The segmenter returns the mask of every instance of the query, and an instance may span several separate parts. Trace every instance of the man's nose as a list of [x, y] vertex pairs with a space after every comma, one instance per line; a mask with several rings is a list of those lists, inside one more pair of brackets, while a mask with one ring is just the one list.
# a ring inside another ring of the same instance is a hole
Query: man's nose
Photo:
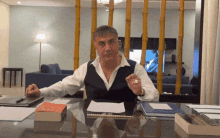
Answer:
[[105, 49], [106, 51], [111, 49], [111, 48], [110, 44], [106, 43]]

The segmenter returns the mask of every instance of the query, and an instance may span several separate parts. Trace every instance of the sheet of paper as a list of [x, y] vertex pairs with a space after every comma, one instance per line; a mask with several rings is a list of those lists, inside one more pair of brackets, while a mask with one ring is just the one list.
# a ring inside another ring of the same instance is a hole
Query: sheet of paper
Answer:
[[199, 113], [220, 113], [220, 110], [216, 109], [193, 109]]
[[91, 101], [91, 102], [87, 110], [87, 111], [96, 112], [106, 112], [117, 113], [121, 113], [125, 112], [124, 104], [123, 102], [121, 103], [115, 103], [101, 102], [97, 102]]
[[50, 102], [51, 103], [62, 104], [66, 104], [71, 100], [64, 99], [56, 99]]
[[35, 108], [31, 108], [19, 107], [0, 107], [0, 120], [18, 121], [22, 121], [27, 117], [32, 114], [35, 110]]
[[220, 114], [203, 114], [206, 116], [210, 118], [211, 119], [220, 119]]
[[67, 109], [68, 109], [73, 105], [71, 104], [65, 104], [67, 105]]
[[220, 109], [220, 106], [214, 105], [201, 105], [189, 104], [185, 104], [190, 108], [200, 108], [207, 109], [205, 108], [209, 109], [211, 108], [214, 109]]
[[152, 108], [155, 109], [159, 109], [168, 110], [172, 110], [172, 109], [169, 105], [165, 104], [157, 103], [149, 103]]

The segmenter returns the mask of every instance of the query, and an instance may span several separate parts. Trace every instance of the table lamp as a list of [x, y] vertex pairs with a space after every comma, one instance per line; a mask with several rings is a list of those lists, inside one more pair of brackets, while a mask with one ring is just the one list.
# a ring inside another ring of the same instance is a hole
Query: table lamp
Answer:
[[41, 71], [40, 67], [41, 65], [41, 43], [45, 41], [46, 37], [45, 34], [41, 33], [39, 33], [36, 37], [37, 40], [40, 44], [40, 49], [39, 62], [39, 71]]

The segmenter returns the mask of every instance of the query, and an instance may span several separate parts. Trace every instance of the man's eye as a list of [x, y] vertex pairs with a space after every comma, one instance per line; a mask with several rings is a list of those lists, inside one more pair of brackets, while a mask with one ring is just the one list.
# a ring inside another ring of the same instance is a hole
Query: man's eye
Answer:
[[104, 42], [100, 42], [99, 45], [101, 46], [105, 46], [105, 43]]
[[108, 43], [110, 44], [114, 44], [114, 42], [116, 41], [112, 40]]

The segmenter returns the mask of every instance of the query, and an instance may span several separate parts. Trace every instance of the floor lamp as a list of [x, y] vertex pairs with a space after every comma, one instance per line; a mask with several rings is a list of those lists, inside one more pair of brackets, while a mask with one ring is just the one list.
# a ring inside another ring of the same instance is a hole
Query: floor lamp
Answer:
[[36, 38], [37, 38], [37, 39], [40, 44], [40, 49], [39, 62], [39, 71], [41, 71], [41, 46], [42, 42], [44, 42], [46, 37], [45, 34], [41, 34], [43, 33], [39, 34], [38, 34]]

